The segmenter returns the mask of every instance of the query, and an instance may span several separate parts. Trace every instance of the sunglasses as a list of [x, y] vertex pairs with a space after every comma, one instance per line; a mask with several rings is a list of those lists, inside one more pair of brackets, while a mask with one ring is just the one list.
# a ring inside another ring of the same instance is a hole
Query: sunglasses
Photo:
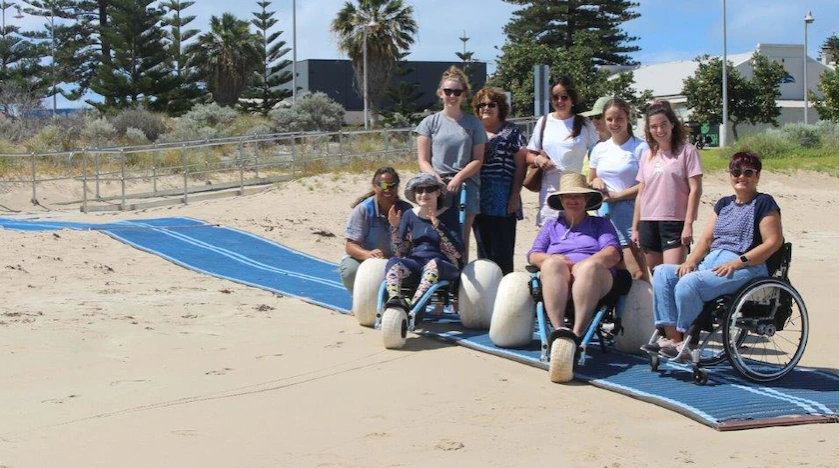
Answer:
[[446, 96], [451, 96], [453, 95], [457, 97], [461, 96], [464, 90], [462, 89], [456, 89], [444, 88], [443, 91]]
[[480, 103], [476, 105], [477, 109], [482, 109], [485, 107], [491, 109], [493, 109], [497, 107], [497, 104], [494, 102], [490, 102], [488, 103]]
[[747, 169], [743, 170], [737, 169], [733, 169], [729, 171], [731, 172], [730, 173], [734, 178], [739, 177], [743, 175], [747, 177], [751, 177], [758, 173], [757, 172], [757, 171], [753, 169]]
[[437, 192], [440, 188], [436, 186], [421, 186], [415, 188], [415, 193], [418, 194], [429, 194]]
[[566, 94], [552, 94], [553, 99], [556, 100], [564, 102], [569, 100], [570, 98], [570, 96]]
[[398, 182], [393, 182], [389, 183], [382, 181], [375, 183], [374, 186], [379, 188], [383, 190], [387, 190], [398, 186]]

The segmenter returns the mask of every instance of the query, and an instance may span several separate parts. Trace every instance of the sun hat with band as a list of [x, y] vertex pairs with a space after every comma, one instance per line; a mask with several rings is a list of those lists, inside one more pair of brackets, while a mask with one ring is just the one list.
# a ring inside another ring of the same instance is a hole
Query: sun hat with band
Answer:
[[580, 115], [587, 117], [591, 117], [603, 114], [605, 106], [611, 99], [609, 96], [604, 96], [597, 99], [592, 107], [589, 111], [583, 112]]
[[575, 194], [583, 194], [587, 195], [586, 211], [595, 210], [601, 206], [603, 199], [602, 193], [589, 187], [583, 175], [576, 173], [566, 173], [561, 176], [559, 189], [548, 197], [547, 202], [550, 208], [557, 210], [563, 210], [562, 202], [560, 195]]
[[416, 188], [422, 186], [433, 186], [438, 187], [440, 191], [439, 204], [442, 200], [446, 193], [446, 185], [439, 181], [435, 175], [430, 173], [420, 173], [407, 182], [405, 190], [405, 198], [409, 201], [416, 204]]

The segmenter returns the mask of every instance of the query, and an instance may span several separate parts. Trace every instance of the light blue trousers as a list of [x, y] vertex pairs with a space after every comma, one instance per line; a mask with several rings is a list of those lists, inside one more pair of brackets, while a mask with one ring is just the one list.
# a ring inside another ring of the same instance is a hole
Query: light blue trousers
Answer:
[[765, 264], [738, 269], [729, 277], [719, 277], [713, 271], [713, 267], [739, 258], [739, 254], [725, 250], [712, 250], [702, 261], [695, 271], [680, 278], [677, 273], [678, 265], [666, 264], [657, 267], [653, 276], [654, 316], [656, 326], [676, 326], [677, 331], [684, 332], [688, 329], [701, 312], [705, 303], [721, 295], [733, 293], [751, 279], [768, 275]]

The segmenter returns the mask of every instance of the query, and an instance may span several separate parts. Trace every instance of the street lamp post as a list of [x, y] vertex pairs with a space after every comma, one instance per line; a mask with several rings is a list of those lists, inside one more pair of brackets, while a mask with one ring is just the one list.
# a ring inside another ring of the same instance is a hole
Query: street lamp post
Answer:
[[726, 12], [726, 1], [723, 0], [723, 44], [722, 67], [722, 121], [719, 138], [719, 147], [725, 147], [727, 143], [728, 111], [727, 70], [727, 35]]
[[368, 28], [376, 26], [378, 24], [373, 20], [372, 20], [363, 26], [363, 103], [364, 111], [363, 117], [365, 130], [369, 128], [368, 117], [368, 64], [367, 57], [368, 53], [367, 46]]
[[811, 11], [808, 12], [804, 19], [804, 73], [803, 77], [804, 81], [804, 124], [808, 125], [808, 109], [809, 107], [808, 90], [808, 26], [815, 21]]
[[55, 68], [56, 62], [55, 47], [55, 10], [54, 5], [51, 5], [50, 12], [50, 25], [51, 47], [51, 70], [52, 92], [51, 90], [53, 101], [53, 118], [57, 117], [56, 75]]
[[296, 39], [296, 0], [292, 0], [292, 76], [292, 101], [295, 105], [297, 101], [297, 79], [296, 64], [297, 60]]

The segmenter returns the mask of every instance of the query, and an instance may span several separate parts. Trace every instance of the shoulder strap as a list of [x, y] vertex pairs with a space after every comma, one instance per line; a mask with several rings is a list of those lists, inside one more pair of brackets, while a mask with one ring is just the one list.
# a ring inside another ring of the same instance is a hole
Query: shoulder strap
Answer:
[[541, 118], [541, 123], [542, 125], [540, 129], [540, 136], [539, 140], [540, 144], [540, 152], [544, 147], [544, 137], [545, 129], [547, 122], [547, 115], [546, 115]]

